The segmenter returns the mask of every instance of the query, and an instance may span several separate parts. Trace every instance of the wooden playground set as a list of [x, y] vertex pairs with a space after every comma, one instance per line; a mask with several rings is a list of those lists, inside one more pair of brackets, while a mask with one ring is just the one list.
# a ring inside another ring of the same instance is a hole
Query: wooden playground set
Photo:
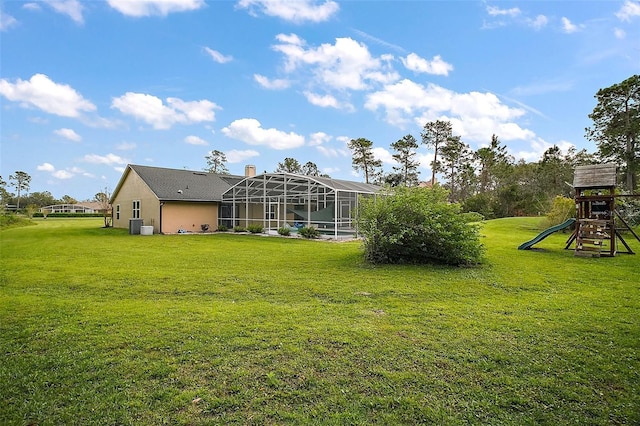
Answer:
[[[523, 250], [528, 249], [552, 233], [576, 225], [564, 248], [569, 250], [573, 244], [575, 256], [589, 257], [614, 256], [619, 253], [635, 254], [622, 235], [622, 231], [629, 231], [640, 243], [640, 238], [616, 209], [616, 197], [640, 197], [636, 195], [627, 195], [615, 194], [616, 182], [616, 164], [602, 164], [599, 165], [578, 166], [575, 171], [573, 186], [575, 192], [576, 218], [568, 220], [544, 231], [535, 238], [520, 245], [518, 249]], [[625, 251], [621, 251], [620, 245], [624, 246]]]

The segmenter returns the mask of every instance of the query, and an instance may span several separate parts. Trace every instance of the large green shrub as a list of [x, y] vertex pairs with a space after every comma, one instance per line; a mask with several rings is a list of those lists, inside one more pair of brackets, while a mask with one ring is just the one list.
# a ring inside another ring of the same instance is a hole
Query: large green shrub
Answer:
[[576, 216], [576, 204], [574, 199], [561, 196], [556, 196], [554, 199], [550, 209], [542, 223], [542, 227], [546, 228], [557, 225], [564, 222], [568, 219]]
[[387, 189], [385, 193], [377, 197], [361, 198], [357, 223], [359, 231], [364, 237], [365, 258], [371, 263], [430, 263], [454, 265], [467, 265], [479, 263], [484, 249], [479, 241], [479, 226], [467, 223], [458, 204], [452, 204], [447, 201], [448, 192], [440, 187], [428, 188], [414, 188], [396, 187]]

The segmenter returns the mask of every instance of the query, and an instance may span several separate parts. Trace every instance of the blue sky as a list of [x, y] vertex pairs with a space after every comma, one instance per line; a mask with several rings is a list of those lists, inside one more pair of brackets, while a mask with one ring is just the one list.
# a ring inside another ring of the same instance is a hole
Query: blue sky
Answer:
[[[314, 162], [325, 172], [339, 179], [364, 180], [353, 171], [347, 143], [351, 138], [366, 137], [389, 172], [393, 166], [390, 144], [410, 133], [419, 140], [424, 123], [438, 119], [451, 120], [455, 132], [474, 149], [487, 145], [495, 133], [514, 157], [536, 162], [549, 146], [595, 150], [595, 146], [583, 137], [598, 91], [640, 72], [640, 1], [316, 1], [107, 0], [103, 1], [55, 0], [31, 1], [0, 1], [1, 72], [0, 79], [1, 146], [0, 173], [5, 181], [18, 169], [32, 175], [31, 191], [50, 191], [57, 199], [67, 194], [82, 201], [105, 189], [113, 191], [127, 163], [200, 170], [206, 166], [205, 156], [213, 149], [225, 152], [231, 173], [243, 174], [246, 163], [271, 173], [285, 157]], [[423, 145], [419, 148], [421, 178], [427, 180], [432, 153]]]

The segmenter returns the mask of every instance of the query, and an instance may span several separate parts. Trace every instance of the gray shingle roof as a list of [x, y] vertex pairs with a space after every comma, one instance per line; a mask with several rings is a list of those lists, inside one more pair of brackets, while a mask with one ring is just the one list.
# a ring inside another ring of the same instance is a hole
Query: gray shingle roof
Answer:
[[130, 168], [137, 173], [140, 177], [156, 195], [160, 201], [221, 201], [221, 194], [232, 186], [244, 179], [244, 176], [228, 175], [223, 175], [205, 172], [179, 169], [173, 169], [136, 165], [129, 165]]

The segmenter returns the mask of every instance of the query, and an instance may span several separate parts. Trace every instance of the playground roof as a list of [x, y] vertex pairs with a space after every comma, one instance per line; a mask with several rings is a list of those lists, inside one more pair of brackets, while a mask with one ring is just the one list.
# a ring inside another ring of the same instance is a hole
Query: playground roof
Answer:
[[576, 189], [604, 188], [616, 187], [616, 165], [610, 163], [608, 164], [589, 165], [581, 166], [577, 166], [574, 175], [573, 187]]

